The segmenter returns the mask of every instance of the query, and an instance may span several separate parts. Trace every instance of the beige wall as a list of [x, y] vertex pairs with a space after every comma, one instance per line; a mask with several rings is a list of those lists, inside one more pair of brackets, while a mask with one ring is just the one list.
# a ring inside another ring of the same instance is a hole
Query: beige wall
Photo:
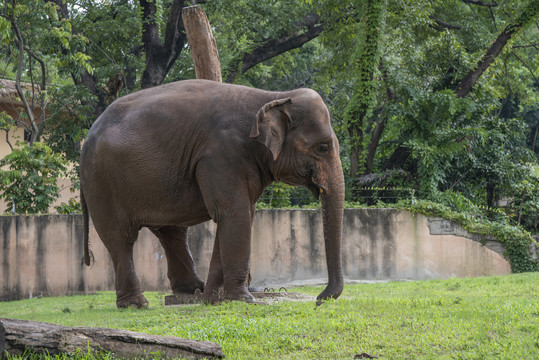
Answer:
[[[498, 251], [503, 253], [503, 245], [493, 241], [488, 242], [490, 247], [483, 246], [470, 234], [442, 219], [429, 219], [425, 217], [391, 209], [346, 209], [343, 233], [343, 266], [346, 280], [440, 279], [444, 278], [507, 274], [511, 272], [509, 264]], [[109, 256], [92, 227], [90, 236], [95, 262], [91, 267], [80, 267], [83, 250], [82, 216], [50, 215], [46, 216], [0, 216], [0, 300], [7, 300], [32, 297], [94, 292], [100, 290], [113, 290], [114, 276]], [[279, 286], [294, 283], [326, 282], [327, 277], [320, 211], [288, 210], [265, 210], [257, 212], [253, 231], [251, 263], [253, 286]], [[147, 230], [143, 229], [135, 246], [135, 264], [143, 289], [167, 291], [169, 286], [166, 274], [166, 259], [158, 240]], [[208, 222], [189, 229], [189, 241], [197, 269], [202, 277], [206, 277], [214, 239], [215, 223]]]

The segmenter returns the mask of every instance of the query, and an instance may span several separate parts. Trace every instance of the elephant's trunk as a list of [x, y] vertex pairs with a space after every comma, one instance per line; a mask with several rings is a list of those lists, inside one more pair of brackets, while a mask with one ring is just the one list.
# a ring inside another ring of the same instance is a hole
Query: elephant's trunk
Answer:
[[331, 298], [335, 299], [339, 297], [342, 292], [343, 288], [342, 255], [342, 233], [344, 198], [344, 177], [340, 160], [338, 154], [336, 158], [327, 174], [330, 174], [321, 184], [321, 196], [324, 236], [326, 256], [328, 272], [328, 284], [324, 291], [317, 296], [317, 305], [320, 305], [322, 300]]

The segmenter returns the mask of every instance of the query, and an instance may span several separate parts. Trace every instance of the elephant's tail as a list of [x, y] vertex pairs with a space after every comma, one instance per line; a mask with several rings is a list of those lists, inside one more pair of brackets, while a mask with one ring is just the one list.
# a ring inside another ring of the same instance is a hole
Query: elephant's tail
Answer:
[[84, 252], [83, 263], [89, 267], [93, 261], [93, 255], [89, 248], [89, 216], [88, 209], [86, 204], [82, 187], [80, 189], [80, 199], [82, 210], [83, 217], [84, 245]]

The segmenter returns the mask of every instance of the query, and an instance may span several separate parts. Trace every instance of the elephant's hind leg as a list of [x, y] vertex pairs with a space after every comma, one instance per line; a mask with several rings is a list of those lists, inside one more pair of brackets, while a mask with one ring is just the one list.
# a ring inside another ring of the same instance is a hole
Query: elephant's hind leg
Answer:
[[134, 307], [139, 308], [144, 308], [148, 306], [148, 302], [142, 293], [140, 283], [135, 271], [133, 256], [133, 247], [138, 235], [138, 230], [125, 229], [125, 230], [118, 229], [114, 231], [98, 231], [101, 238], [108, 250], [111, 256], [115, 272], [116, 303], [118, 308]]
[[165, 251], [167, 259], [168, 271], [168, 275], [173, 293], [178, 294], [193, 294], [197, 289], [204, 291], [204, 283], [200, 278], [196, 271], [187, 241], [187, 227], [167, 226], [155, 228], [150, 229], [159, 239]]

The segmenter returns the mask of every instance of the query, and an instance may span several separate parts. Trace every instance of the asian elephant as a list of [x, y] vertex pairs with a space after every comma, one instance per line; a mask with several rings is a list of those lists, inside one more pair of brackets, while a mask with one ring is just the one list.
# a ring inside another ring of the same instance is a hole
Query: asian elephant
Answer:
[[[81, 201], [85, 226], [84, 245], [84, 263], [91, 264], [88, 246], [89, 214], [99, 236], [110, 253], [115, 271], [116, 302], [118, 307], [146, 307], [148, 303], [142, 292], [133, 264], [132, 250], [140, 228], [147, 227], [158, 237], [166, 253], [169, 279], [173, 293], [193, 293], [199, 288], [206, 300], [213, 301], [217, 293], [224, 294], [224, 299], [252, 301], [253, 297], [246, 286], [246, 278], [249, 272], [251, 231], [256, 201], [271, 182], [282, 180], [288, 184], [306, 186], [322, 203], [323, 226], [329, 282], [317, 300], [340, 297], [343, 287], [341, 256], [341, 241], [344, 195], [344, 180], [339, 154], [339, 144], [330, 123], [330, 115], [321, 97], [314, 90], [302, 89], [284, 92], [272, 92], [241, 86], [202, 80], [185, 80], [135, 92], [113, 102], [92, 126], [82, 148], [80, 160]], [[186, 238], [188, 227], [211, 219], [218, 224], [206, 285], [200, 278], [195, 269]]]

